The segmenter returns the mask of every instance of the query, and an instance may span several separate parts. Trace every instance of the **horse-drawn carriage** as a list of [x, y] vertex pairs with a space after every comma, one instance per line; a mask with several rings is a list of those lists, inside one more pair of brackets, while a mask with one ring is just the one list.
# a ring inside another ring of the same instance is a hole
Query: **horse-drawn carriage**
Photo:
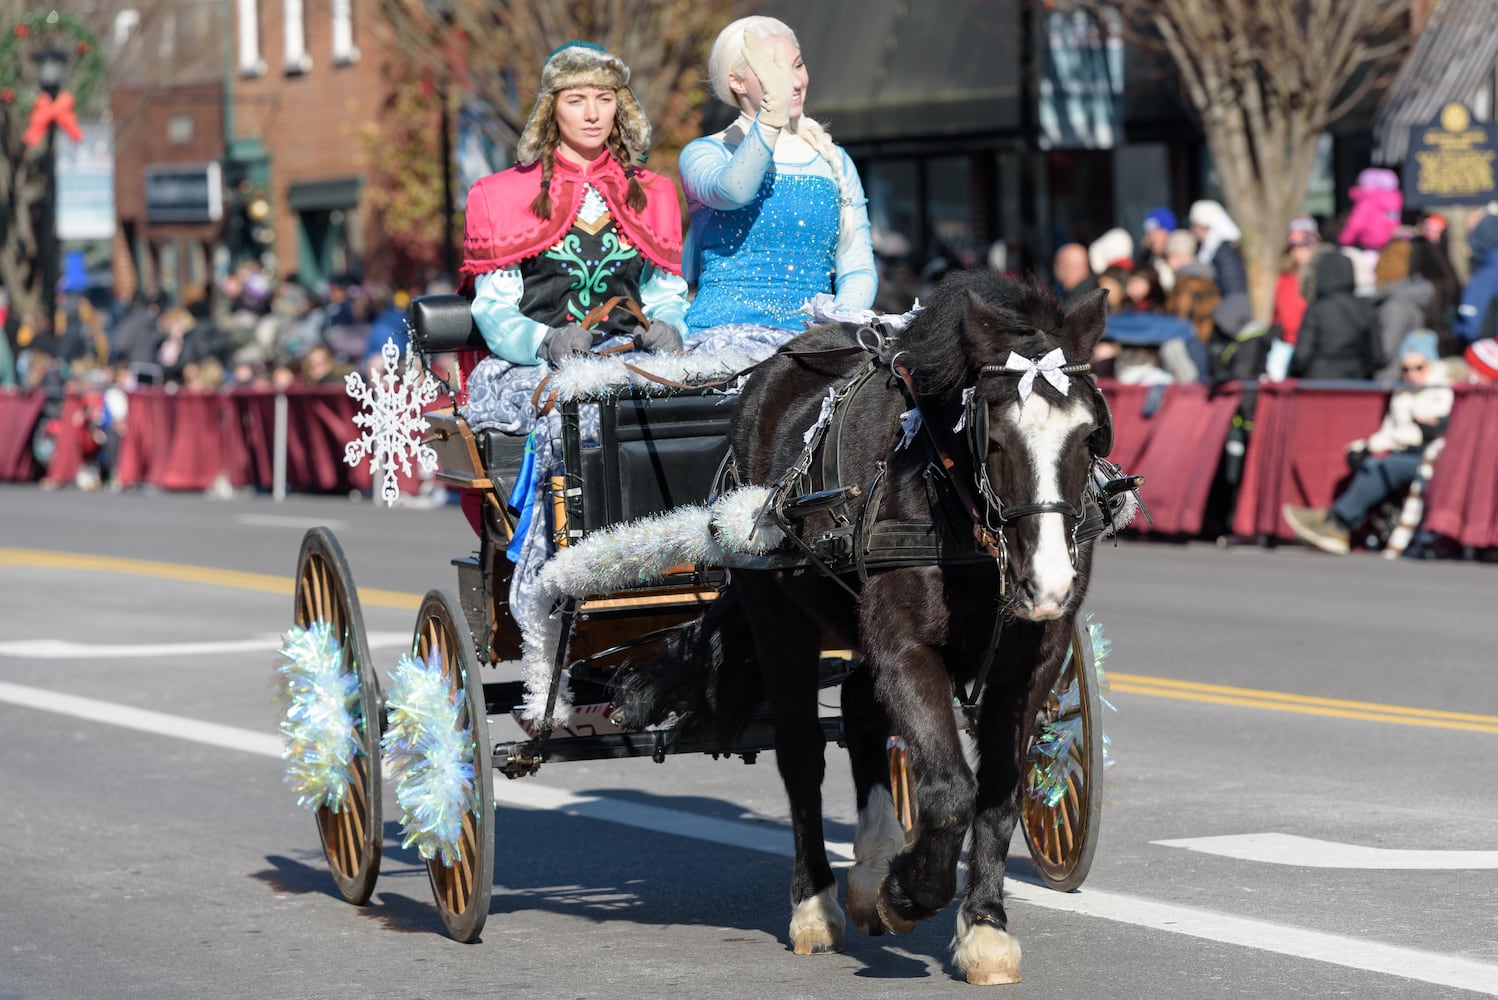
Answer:
[[[1092, 541], [1118, 518], [1122, 500], [1140, 483], [1106, 463], [1106, 406], [1088, 378], [1070, 398], [1088, 412], [1067, 424], [1084, 442], [1086, 467], [1057, 481], [1073, 497], [1019, 504], [979, 457], [975, 493], [942, 485], [964, 461], [941, 442], [967, 440], [981, 454], [1000, 451], [1011, 392], [1025, 381], [1018, 412], [1036, 411], [1044, 394], [1060, 420], [1065, 401], [1035, 384], [1068, 385], [1086, 364], [1005, 371], [980, 354], [971, 379], [1003, 384], [985, 406], [986, 389], [962, 394], [958, 412], [967, 429], [953, 435], [930, 425], [949, 419], [904, 339], [874, 324], [825, 328], [790, 344], [771, 361], [830, 384], [811, 427], [777, 402], [735, 394], [739, 372], [691, 385], [624, 363], [623, 381], [593, 392], [553, 393], [561, 434], [561, 469], [542, 486], [551, 507], [528, 530], [549, 532], [556, 551], [539, 578], [539, 614], [510, 607], [511, 548], [522, 523], [510, 495], [523, 458], [523, 439], [469, 429], [458, 385], [455, 408], [427, 414], [441, 484], [462, 492], [464, 512], [478, 533], [477, 552], [457, 557], [458, 595], [433, 589], [420, 604], [410, 656], [401, 660], [386, 694], [366, 646], [355, 583], [333, 533], [318, 527], [304, 537], [297, 570], [293, 633], [321, 635], [324, 668], [347, 711], [341, 754], [314, 740], [291, 738], [292, 774], [314, 772], [321, 782], [297, 785], [315, 818], [339, 893], [357, 905], [369, 901], [381, 863], [383, 779], [393, 769], [407, 837], [422, 849], [441, 921], [456, 940], [476, 940], [488, 915], [496, 835], [491, 775], [525, 778], [551, 762], [702, 753], [738, 755], [750, 762], [793, 729], [775, 693], [754, 688], [730, 728], [680, 688], [652, 677], [651, 663], [672, 657], [691, 672], [708, 622], [725, 614], [737, 580], [796, 576], [856, 596], [893, 567], [928, 566], [951, 556], [987, 594], [988, 618], [950, 606], [969, 664], [945, 688], [946, 728], [976, 732], [985, 719], [984, 684], [1021, 684], [993, 664], [1021, 650], [1041, 664], [1045, 688], [1017, 696], [1022, 709], [1018, 819], [1040, 876], [1054, 889], [1073, 890], [1086, 876], [1098, 840], [1104, 757], [1097, 663], [1102, 636], [1075, 608], [1045, 609], [1022, 550], [1034, 547], [1043, 515], [1057, 515], [1082, 589]], [[813, 667], [817, 688], [844, 687], [844, 717], [818, 717], [807, 739], [849, 746], [860, 787], [860, 839], [866, 816], [898, 816], [898, 835], [881, 857], [859, 859], [876, 877], [856, 906], [851, 875], [848, 905], [865, 931], [904, 930], [922, 916], [918, 886], [886, 891], [893, 854], [923, 839], [922, 781], [975, 791], [952, 774], [925, 732], [899, 732], [900, 710], [849, 709], [877, 700], [856, 631], [819, 624]], [[749, 455], [728, 456], [735, 406], [776, 407], [775, 420], [794, 426], [796, 461], [771, 483], [753, 475]], [[483, 348], [463, 298], [438, 295], [413, 302], [414, 345], [424, 356]], [[902, 439], [862, 465], [850, 457], [869, 415], [858, 411], [858, 395], [900, 400]], [[877, 511], [894, 502], [904, 462], [936, 512], [881, 533]], [[798, 952], [838, 946], [843, 928], [838, 909], [835, 930], [792, 942]], [[964, 503], [974, 520], [949, 531], [940, 512]], [[491, 719], [514, 719], [515, 739], [491, 740]], [[818, 599], [804, 589], [784, 596], [794, 614]], [[1023, 599], [1037, 622], [1016, 620], [1015, 601]]]

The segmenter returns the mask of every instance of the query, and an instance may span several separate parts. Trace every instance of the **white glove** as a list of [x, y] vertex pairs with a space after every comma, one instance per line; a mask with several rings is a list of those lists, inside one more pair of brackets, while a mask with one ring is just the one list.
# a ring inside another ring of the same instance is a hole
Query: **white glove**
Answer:
[[763, 95], [758, 118], [762, 125], [773, 128], [782, 128], [788, 125], [794, 84], [791, 68], [786, 64], [783, 52], [777, 50], [773, 57], [765, 47], [763, 39], [756, 30], [750, 29], [744, 34], [743, 58], [760, 83]]

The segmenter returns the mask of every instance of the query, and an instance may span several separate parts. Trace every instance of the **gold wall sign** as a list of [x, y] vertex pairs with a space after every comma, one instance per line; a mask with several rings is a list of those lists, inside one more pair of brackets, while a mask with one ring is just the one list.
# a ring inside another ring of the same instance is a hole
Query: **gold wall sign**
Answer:
[[1498, 143], [1492, 123], [1473, 122], [1470, 110], [1461, 102], [1451, 102], [1444, 106], [1434, 120], [1424, 125], [1411, 127], [1408, 152], [1403, 173], [1405, 203], [1407, 207], [1418, 207], [1485, 203], [1498, 196], [1498, 182], [1495, 178], [1495, 163], [1498, 159]]

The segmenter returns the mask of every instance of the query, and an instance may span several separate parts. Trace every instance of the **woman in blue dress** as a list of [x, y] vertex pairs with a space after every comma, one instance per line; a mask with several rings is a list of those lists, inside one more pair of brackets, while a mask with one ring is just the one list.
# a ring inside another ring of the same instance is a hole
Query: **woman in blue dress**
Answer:
[[871, 309], [877, 285], [865, 196], [853, 162], [818, 123], [802, 113], [809, 79], [794, 32], [778, 19], [756, 16], [739, 19], [721, 31], [711, 51], [708, 70], [716, 96], [741, 112], [737, 120], [724, 131], [695, 140], [682, 151], [678, 168], [692, 219], [684, 251], [684, 272], [697, 286], [697, 295], [685, 318], [691, 339], [713, 328], [754, 326], [780, 341], [801, 330], [807, 318], [801, 307], [819, 294], [831, 296], [837, 313], [856, 313]]

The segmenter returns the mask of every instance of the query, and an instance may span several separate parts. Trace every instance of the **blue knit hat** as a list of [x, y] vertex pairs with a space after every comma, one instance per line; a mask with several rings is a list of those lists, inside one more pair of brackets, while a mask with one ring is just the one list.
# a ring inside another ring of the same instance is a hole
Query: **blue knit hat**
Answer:
[[1152, 210], [1145, 216], [1143, 224], [1143, 231], [1148, 232], [1158, 229], [1163, 229], [1168, 232], [1173, 231], [1177, 228], [1177, 220], [1172, 211], [1165, 207], [1159, 207]]
[[1399, 346], [1398, 354], [1399, 358], [1412, 353], [1420, 354], [1428, 360], [1434, 362], [1439, 360], [1439, 351], [1437, 335], [1433, 332], [1428, 330], [1415, 330], [1405, 335]]

